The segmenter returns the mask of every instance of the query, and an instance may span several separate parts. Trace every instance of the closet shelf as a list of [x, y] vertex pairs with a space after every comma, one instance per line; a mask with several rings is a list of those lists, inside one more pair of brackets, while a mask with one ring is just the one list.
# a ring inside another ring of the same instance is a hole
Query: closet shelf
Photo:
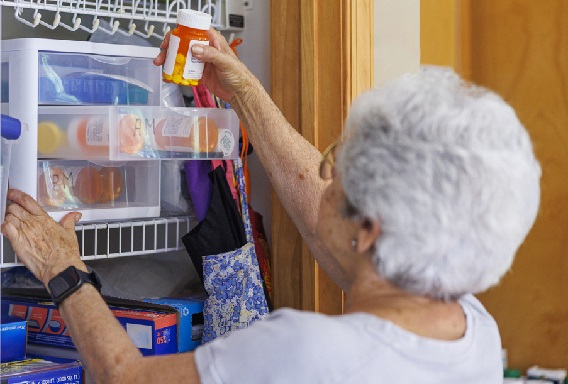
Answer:
[[[243, 5], [241, 0], [66, 0], [0, 0], [0, 5], [14, 8], [14, 15], [17, 20], [33, 28], [39, 25], [52, 29], [62, 27], [70, 31], [82, 30], [91, 33], [99, 30], [111, 35], [117, 32], [126, 35], [136, 35], [146, 38], [154, 36], [161, 39], [171, 29], [171, 25], [176, 23], [177, 14], [180, 9], [193, 9], [212, 14], [212, 26], [220, 30], [233, 31], [241, 31], [244, 26]], [[110, 27], [106, 28], [100, 25], [100, 17], [109, 21]], [[67, 14], [72, 16], [71, 22], [61, 20], [61, 14]], [[82, 16], [88, 16], [88, 22], [81, 19]]]
[[[80, 224], [75, 227], [79, 243], [80, 252], [82, 260], [93, 260], [177, 251], [184, 249], [181, 237], [190, 231], [198, 223], [195, 216], [173, 216], [142, 220], [135, 220], [124, 222], [92, 223]], [[11, 245], [5, 240], [0, 266], [1, 268], [17, 266], [22, 264], [12, 250], [6, 253], [6, 248]], [[0, 236], [0, 241], [4, 243], [4, 238]]]

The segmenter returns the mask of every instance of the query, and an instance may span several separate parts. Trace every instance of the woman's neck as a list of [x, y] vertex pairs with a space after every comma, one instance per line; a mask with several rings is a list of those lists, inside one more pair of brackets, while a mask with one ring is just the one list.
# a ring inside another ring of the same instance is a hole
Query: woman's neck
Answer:
[[379, 276], [376, 272], [370, 260], [368, 264], [364, 262], [356, 268], [354, 280], [346, 294], [345, 305], [345, 313], [364, 312], [372, 314], [382, 319], [387, 320], [408, 331], [424, 337], [443, 340], [455, 340], [464, 336], [466, 328], [466, 319], [461, 305], [455, 301], [447, 302], [436, 300], [423, 296], [411, 294], [393, 285]]

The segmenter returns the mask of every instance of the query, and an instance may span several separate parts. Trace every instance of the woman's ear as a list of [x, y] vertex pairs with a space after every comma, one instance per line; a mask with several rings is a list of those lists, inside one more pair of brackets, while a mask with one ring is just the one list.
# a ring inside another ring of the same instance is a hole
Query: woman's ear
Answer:
[[381, 230], [379, 222], [366, 218], [361, 221], [357, 236], [357, 240], [356, 253], [361, 254], [365, 253], [372, 249], [379, 235]]

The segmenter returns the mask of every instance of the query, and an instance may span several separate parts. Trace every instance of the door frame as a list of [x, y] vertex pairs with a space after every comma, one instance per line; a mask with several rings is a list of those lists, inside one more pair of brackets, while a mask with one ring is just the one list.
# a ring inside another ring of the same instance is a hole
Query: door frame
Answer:
[[[357, 95], [373, 86], [374, 34], [373, 24], [374, 0], [271, 0], [271, 96], [293, 127], [321, 151], [340, 136], [350, 104]], [[273, 190], [271, 196], [271, 227], [272, 277], [275, 308], [288, 307], [334, 314], [343, 312], [343, 293], [318, 266]]]

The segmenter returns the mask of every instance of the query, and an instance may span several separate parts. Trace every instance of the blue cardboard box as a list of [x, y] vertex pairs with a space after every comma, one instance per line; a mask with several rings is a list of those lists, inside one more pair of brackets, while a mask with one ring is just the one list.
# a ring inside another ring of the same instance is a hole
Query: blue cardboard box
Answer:
[[178, 327], [177, 331], [178, 337], [178, 352], [183, 352], [195, 350], [200, 345], [203, 332], [203, 310], [204, 300], [189, 298], [160, 298], [156, 299], [145, 299], [145, 301], [152, 303], [170, 306], [174, 308], [178, 313]]
[[16, 360], [24, 359], [26, 351], [27, 331], [27, 322], [20, 318], [13, 316], [1, 316], [0, 321], [0, 362], [6, 362]]
[[39, 384], [46, 383], [69, 384], [82, 384], [82, 366], [79, 361], [75, 361], [67, 363], [59, 363], [47, 360], [37, 359], [28, 359], [4, 363], [0, 364], [0, 384]]
[[[131, 339], [143, 355], [159, 355], [177, 353], [177, 316], [174, 309], [167, 307], [170, 312], [164, 311], [164, 307], [154, 310], [149, 308], [141, 309], [122, 308], [111, 306], [111, 310], [120, 324], [124, 327]], [[13, 297], [4, 295], [1, 299], [1, 313], [27, 320], [28, 324], [28, 335], [27, 339], [29, 343], [68, 348], [75, 348], [65, 324], [59, 312], [52, 302], [37, 298], [19, 297]]]

